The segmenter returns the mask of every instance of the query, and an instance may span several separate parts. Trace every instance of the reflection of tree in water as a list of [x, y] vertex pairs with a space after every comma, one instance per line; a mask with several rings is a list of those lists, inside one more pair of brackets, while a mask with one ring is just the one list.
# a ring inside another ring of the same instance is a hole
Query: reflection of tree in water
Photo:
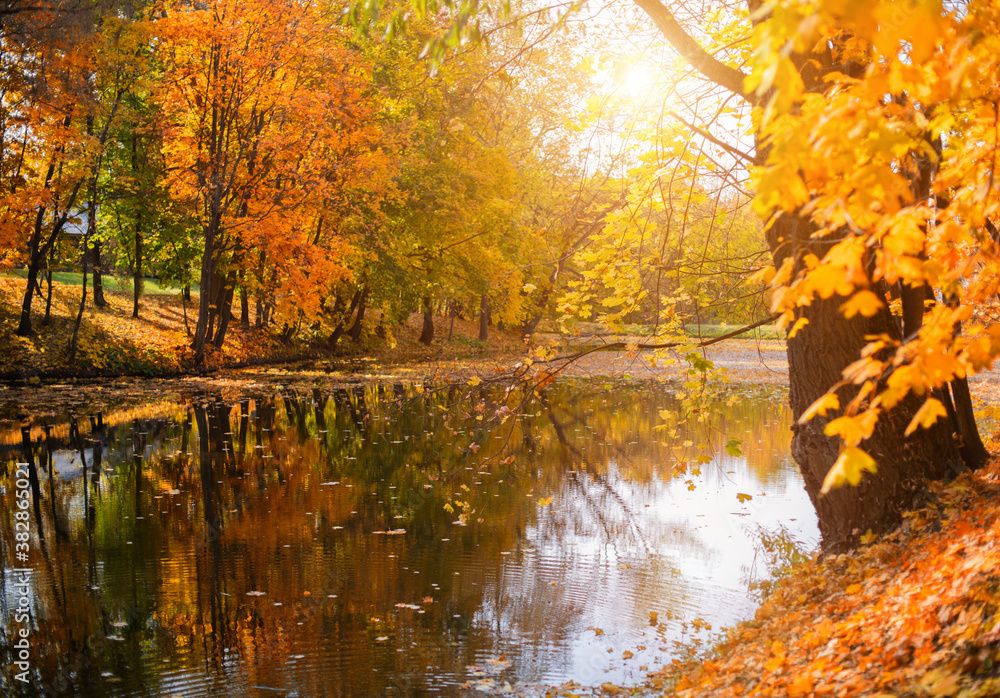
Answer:
[[[300, 691], [350, 696], [359, 685], [415, 691], [434, 682], [461, 682], [466, 666], [503, 651], [521, 658], [517, 670], [528, 676], [572, 662], [570, 644], [591, 598], [575, 591], [573, 574], [597, 586], [615, 577], [640, 586], [648, 570], [621, 571], [565, 558], [556, 569], [537, 550], [576, 537], [602, 540], [612, 548], [653, 557], [660, 543], [642, 524], [634, 489], [670, 481], [678, 447], [657, 437], [658, 411], [672, 399], [663, 388], [605, 390], [556, 385], [488, 433], [481, 430], [504, 396], [482, 388], [470, 404], [456, 388], [422, 390], [398, 384], [318, 388], [231, 400], [203, 394], [189, 404], [85, 429], [71, 424], [69, 439], [48, 438], [37, 452], [50, 502], [33, 513], [46, 536], [35, 611], [46, 622], [36, 667], [48, 676], [75, 676], [67, 692], [115, 686], [141, 692], [169, 692], [174, 681], [190, 680], [210, 686], [296, 685]], [[724, 418], [732, 428], [750, 429], [763, 442], [777, 443], [779, 427], [754, 424], [768, 405], [745, 400]], [[53, 475], [51, 455], [71, 448], [84, 463], [83, 478]], [[574, 502], [555, 511], [536, 502], [550, 495]], [[683, 546], [703, 555], [703, 541], [692, 535]], [[307, 655], [290, 675], [289, 656]], [[4, 517], [3, 540], [11, 541], [9, 515]], [[466, 526], [452, 523], [467, 509]], [[541, 637], [545, 650], [529, 649]]]

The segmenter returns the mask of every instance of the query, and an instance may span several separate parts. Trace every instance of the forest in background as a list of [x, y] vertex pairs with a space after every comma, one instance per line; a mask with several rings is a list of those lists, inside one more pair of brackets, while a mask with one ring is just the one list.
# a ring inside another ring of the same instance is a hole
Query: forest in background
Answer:
[[[53, 273], [84, 274], [61, 354], [70, 368], [100, 365], [84, 345], [97, 335], [79, 326], [106, 302], [109, 284], [130, 294], [133, 318], [143, 317], [145, 285], [177, 288], [190, 302], [190, 365], [203, 364], [206, 350], [223, 348], [233, 322], [265, 329], [272, 337], [332, 349], [363, 334], [391, 345], [395, 328], [415, 311], [424, 314], [420, 342], [435, 340], [434, 316], [478, 321], [481, 341], [493, 326], [524, 336], [546, 319], [555, 327], [583, 319], [620, 332], [659, 334], [698, 324], [745, 322], [762, 316], [762, 281], [748, 289], [744, 278], [763, 267], [764, 233], [749, 204], [744, 165], [727, 153], [733, 146], [707, 136], [677, 152], [685, 127], [663, 128], [663, 102], [648, 101], [655, 90], [668, 89], [679, 104], [700, 98], [681, 70], [663, 79], [647, 52], [595, 30], [594, 20], [525, 6], [481, 16], [474, 42], [452, 28], [453, 12], [408, 16], [384, 32], [359, 31], [360, 19], [339, 4], [231, 1], [207, 3], [99, 3], [41, 8], [11, 4], [4, 21], [0, 235], [4, 267], [27, 282], [5, 288], [11, 316], [4, 331], [22, 337], [44, 335], [51, 320]], [[637, 9], [598, 12], [598, 26], [637, 21]]]

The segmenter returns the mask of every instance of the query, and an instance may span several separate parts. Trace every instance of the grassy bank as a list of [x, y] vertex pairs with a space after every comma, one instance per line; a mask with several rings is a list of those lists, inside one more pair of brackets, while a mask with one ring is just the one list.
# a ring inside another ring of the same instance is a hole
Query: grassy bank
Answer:
[[[181, 293], [182, 287], [178, 285], [161, 284], [158, 280], [146, 277], [143, 281], [143, 293], [150, 295], [177, 295]], [[134, 286], [131, 278], [118, 277], [106, 274], [102, 276], [102, 284], [104, 289], [111, 292], [120, 291], [130, 295]], [[52, 273], [53, 282], [66, 286], [82, 287], [82, 273], [71, 271], [56, 271]], [[27, 271], [22, 269], [3, 272], [3, 277], [10, 278], [27, 279]], [[93, 277], [88, 274], [88, 287], [92, 287]], [[198, 292], [198, 284], [193, 284], [192, 289], [193, 294]]]

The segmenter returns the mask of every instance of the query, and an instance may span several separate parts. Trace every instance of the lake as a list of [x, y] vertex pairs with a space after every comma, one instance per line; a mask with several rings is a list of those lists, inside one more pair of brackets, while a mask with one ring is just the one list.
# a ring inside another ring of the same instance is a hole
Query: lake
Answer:
[[[784, 390], [735, 387], [695, 425], [664, 430], [661, 411], [675, 408], [677, 387], [662, 383], [579, 379], [559, 381], [539, 396], [520, 398], [484, 388], [463, 401], [467, 387], [368, 384], [263, 391], [232, 400], [211, 393], [67, 418], [27, 434], [38, 477], [30, 477], [29, 560], [15, 561], [15, 461], [25, 461], [26, 446], [19, 430], [0, 439], [4, 454], [2, 537], [4, 562], [0, 688], [4, 695], [471, 695], [560, 684], [637, 683], [671, 659], [701, 650], [725, 627], [752, 616], [759, 599], [753, 587], [782, 564], [819, 546], [816, 519], [788, 450], [790, 417]], [[26, 690], [14, 678], [15, 632], [30, 628], [31, 685]], [[30, 606], [30, 621], [15, 622], [18, 602]]]

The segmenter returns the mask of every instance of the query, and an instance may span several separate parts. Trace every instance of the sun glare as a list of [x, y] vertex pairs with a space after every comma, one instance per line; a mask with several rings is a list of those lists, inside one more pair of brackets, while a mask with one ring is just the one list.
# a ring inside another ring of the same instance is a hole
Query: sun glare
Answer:
[[622, 87], [624, 91], [634, 98], [638, 98], [645, 97], [655, 82], [655, 77], [652, 71], [644, 66], [637, 65], [631, 67], [626, 74]]

